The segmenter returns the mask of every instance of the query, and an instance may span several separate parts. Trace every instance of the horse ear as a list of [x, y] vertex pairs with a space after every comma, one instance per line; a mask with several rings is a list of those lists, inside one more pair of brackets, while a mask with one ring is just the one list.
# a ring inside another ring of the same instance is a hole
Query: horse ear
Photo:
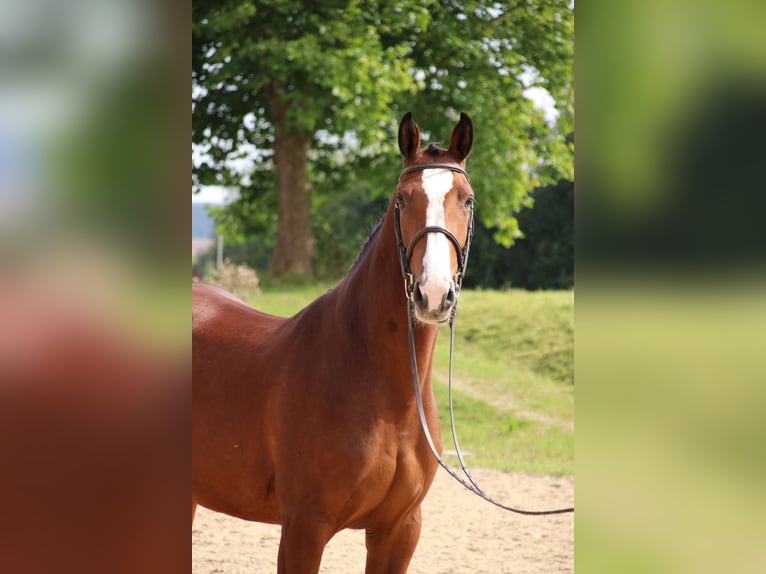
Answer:
[[407, 112], [403, 117], [400, 123], [398, 133], [398, 143], [401, 154], [406, 159], [412, 159], [420, 147], [420, 131], [417, 125], [412, 119], [412, 112]]
[[460, 120], [452, 132], [449, 152], [461, 162], [468, 156], [472, 148], [474, 132], [471, 118], [465, 113], [461, 111]]

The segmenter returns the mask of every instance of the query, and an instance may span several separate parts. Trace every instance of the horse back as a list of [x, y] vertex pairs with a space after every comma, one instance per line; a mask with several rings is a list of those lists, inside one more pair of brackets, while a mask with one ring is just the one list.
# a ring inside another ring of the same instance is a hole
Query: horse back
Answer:
[[233, 294], [218, 287], [204, 284], [197, 283], [192, 285], [192, 333], [205, 332], [207, 325], [211, 322], [217, 324], [234, 322], [236, 324], [254, 323], [259, 325], [258, 331], [267, 335], [274, 331], [284, 320], [284, 318], [261, 312], [251, 307], [244, 301]]

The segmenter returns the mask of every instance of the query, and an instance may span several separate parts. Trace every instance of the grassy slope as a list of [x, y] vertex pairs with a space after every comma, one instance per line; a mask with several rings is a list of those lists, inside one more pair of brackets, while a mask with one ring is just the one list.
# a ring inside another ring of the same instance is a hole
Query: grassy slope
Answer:
[[[573, 292], [531, 292], [511, 290], [507, 291], [467, 291], [462, 294], [456, 322], [453, 387], [467, 394], [455, 396], [455, 418], [461, 447], [475, 455], [466, 463], [509, 470], [571, 474], [574, 468]], [[450, 335], [445, 327], [437, 347], [434, 372], [435, 390], [440, 406], [445, 449], [450, 443], [446, 385]]]
[[[471, 454], [466, 461], [469, 466], [487, 466], [501, 469], [562, 474], [572, 474], [574, 469], [573, 292], [479, 291], [463, 291], [457, 316], [454, 364], [454, 400], [456, 424], [461, 448]], [[267, 289], [251, 301], [258, 309], [280, 315], [291, 315], [328, 289], [330, 284], [290, 288], [284, 287]], [[452, 450], [447, 402], [447, 376], [449, 331], [444, 327], [437, 346], [434, 374], [434, 388], [440, 409], [444, 450]], [[448, 463], [457, 461], [448, 456]]]

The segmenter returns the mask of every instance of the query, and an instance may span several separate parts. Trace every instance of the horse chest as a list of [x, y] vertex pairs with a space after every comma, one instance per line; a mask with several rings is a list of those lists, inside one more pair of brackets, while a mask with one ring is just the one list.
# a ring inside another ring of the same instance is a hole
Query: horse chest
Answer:
[[432, 482], [436, 469], [435, 460], [420, 447], [418, 429], [389, 428], [383, 430], [379, 429], [367, 438], [373, 447], [362, 457], [357, 458], [357, 473], [345, 510], [347, 524], [355, 528], [371, 528], [378, 524], [389, 522], [407, 513], [422, 501]]

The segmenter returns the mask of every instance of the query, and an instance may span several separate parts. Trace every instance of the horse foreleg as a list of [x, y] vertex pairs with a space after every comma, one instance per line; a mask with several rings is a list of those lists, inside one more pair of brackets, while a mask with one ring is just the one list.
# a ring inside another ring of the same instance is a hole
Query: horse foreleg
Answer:
[[401, 574], [405, 573], [416, 548], [419, 539], [421, 528], [421, 514], [420, 505], [408, 515], [389, 528], [383, 528], [372, 531], [367, 530], [366, 537], [367, 556], [365, 574]]
[[324, 520], [313, 519], [300, 516], [289, 520], [285, 520], [282, 527], [278, 556], [278, 574], [316, 574], [319, 570], [321, 559], [325, 546], [333, 534], [328, 522]]

